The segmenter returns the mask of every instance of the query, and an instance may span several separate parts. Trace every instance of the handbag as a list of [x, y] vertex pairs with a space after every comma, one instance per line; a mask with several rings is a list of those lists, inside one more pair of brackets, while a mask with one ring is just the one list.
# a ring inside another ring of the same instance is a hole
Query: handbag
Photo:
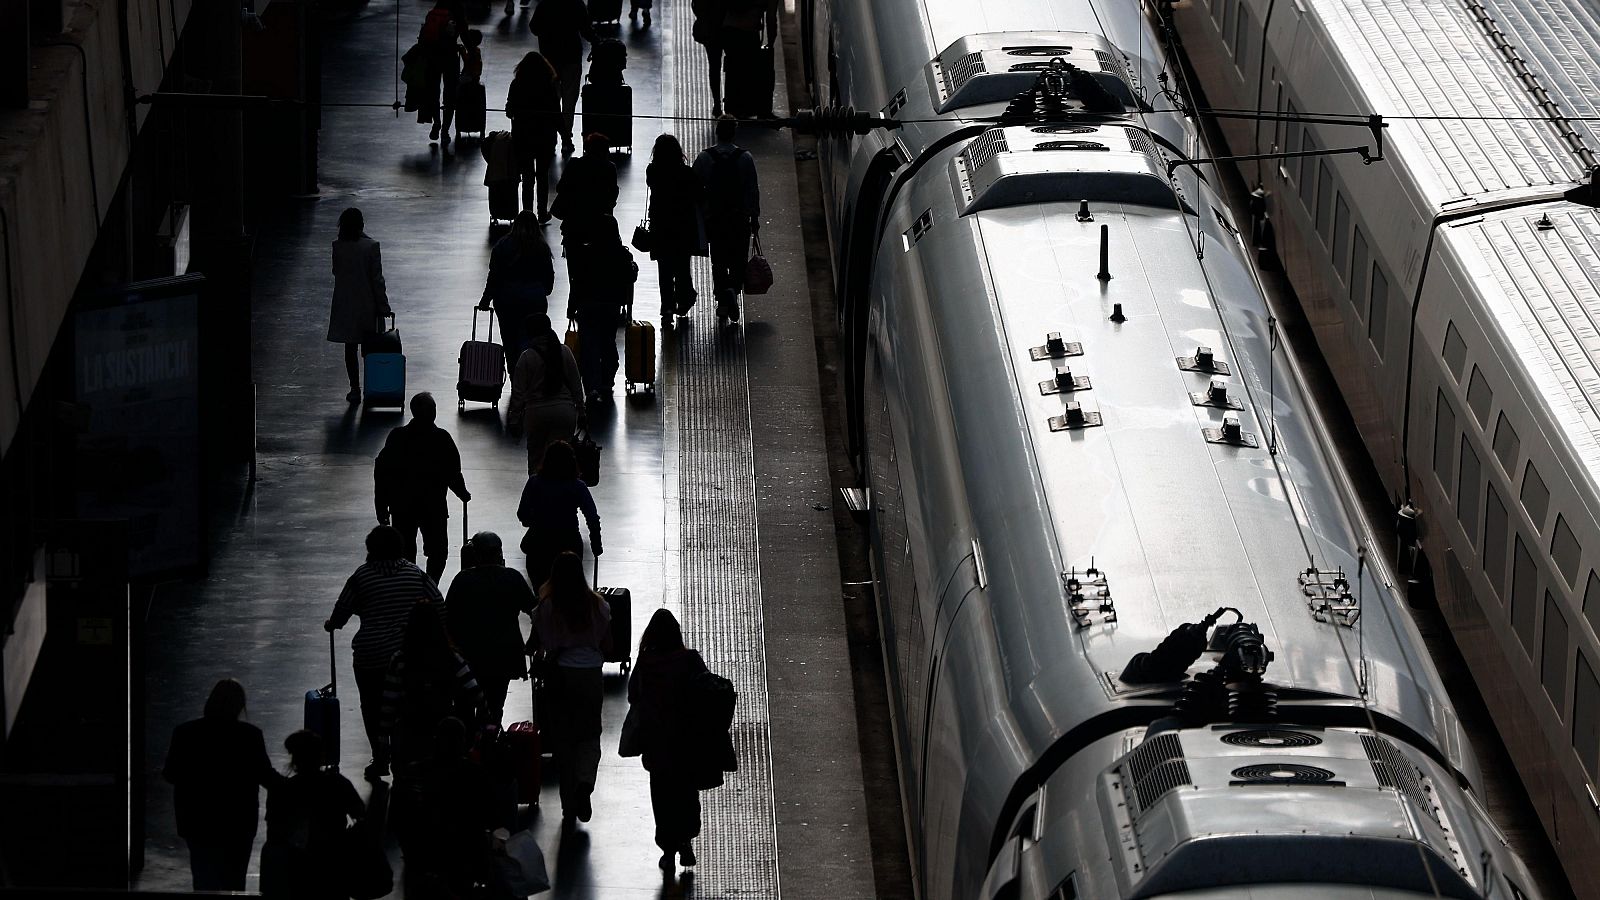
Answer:
[[376, 318], [372, 329], [360, 345], [363, 357], [371, 353], [402, 353], [402, 344], [394, 313], [391, 311]]
[[644, 739], [642, 717], [638, 715], [638, 706], [630, 705], [621, 729], [618, 751], [618, 755], [625, 758], [641, 756], [644, 749]]
[[593, 487], [600, 483], [600, 463], [602, 447], [594, 442], [586, 430], [580, 430], [575, 434], [572, 446], [580, 476], [586, 485]]
[[757, 295], [766, 294], [774, 282], [774, 278], [772, 268], [762, 253], [759, 235], [753, 235], [754, 252], [747, 262], [745, 275], [744, 292], [748, 295]]
[[637, 250], [642, 253], [651, 253], [653, 246], [653, 235], [651, 231], [650, 220], [648, 213], [650, 192], [647, 187], [646, 215], [635, 228], [630, 243]]

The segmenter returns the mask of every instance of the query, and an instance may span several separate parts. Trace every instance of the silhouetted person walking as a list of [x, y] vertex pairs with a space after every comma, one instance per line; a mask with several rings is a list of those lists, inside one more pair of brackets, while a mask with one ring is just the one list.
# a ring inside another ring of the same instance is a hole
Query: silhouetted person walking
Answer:
[[724, 51], [722, 29], [728, 10], [729, 0], [692, 0], [691, 7], [693, 15], [692, 36], [694, 41], [701, 44], [707, 53], [710, 90], [713, 99], [712, 116], [722, 116], [722, 68]]
[[592, 44], [597, 40], [584, 0], [540, 0], [529, 22], [530, 31], [539, 38], [539, 50], [556, 71], [560, 86], [562, 121], [563, 152], [572, 153], [572, 141], [574, 114], [581, 86], [585, 42]]
[[655, 841], [664, 853], [658, 863], [663, 870], [673, 872], [675, 854], [686, 867], [697, 863], [690, 841], [701, 833], [700, 808], [695, 772], [706, 764], [689, 732], [692, 678], [708, 670], [699, 652], [685, 647], [679, 623], [669, 610], [657, 609], [643, 633], [628, 688], [629, 710], [637, 725], [636, 745], [642, 752], [642, 763], [649, 773], [651, 802], [656, 824]]
[[450, 584], [446, 605], [446, 620], [451, 639], [472, 670], [484, 694], [484, 723], [500, 724], [510, 680], [527, 675], [524, 644], [518, 617], [522, 613], [532, 617], [535, 597], [522, 573], [506, 566], [500, 537], [488, 531], [474, 535], [463, 553], [463, 569]]
[[284, 745], [290, 754], [292, 775], [269, 791], [267, 809], [267, 840], [263, 850], [261, 886], [263, 896], [315, 900], [343, 900], [350, 895], [345, 889], [347, 830], [351, 820], [361, 821], [366, 811], [352, 783], [337, 771], [323, 767], [324, 752], [321, 737], [308, 729], [291, 733]]
[[690, 270], [691, 257], [707, 253], [705, 222], [702, 210], [704, 190], [699, 177], [690, 167], [680, 143], [674, 135], [662, 134], [655, 141], [646, 176], [649, 190], [648, 211], [651, 234], [650, 256], [657, 262], [661, 298], [660, 313], [665, 327], [672, 327], [675, 315], [687, 315], [697, 298]]
[[591, 552], [596, 558], [603, 553], [599, 518], [589, 487], [579, 478], [574, 454], [570, 444], [557, 440], [548, 446], [538, 473], [528, 479], [522, 494], [517, 513], [520, 522], [528, 528], [520, 546], [527, 555], [527, 569], [530, 583], [539, 590], [550, 575], [552, 562], [563, 552], [582, 554], [583, 544], [577, 525], [577, 517], [580, 512], [588, 524]]
[[[609, 155], [609, 139], [604, 135], [593, 133], [584, 136], [584, 155], [567, 164], [557, 185], [557, 196], [552, 211], [555, 217], [562, 219], [563, 244], [569, 247], [586, 239], [592, 233], [595, 223], [602, 218], [613, 215], [619, 194], [617, 167]], [[569, 275], [573, 269], [569, 256]]]
[[468, 897], [475, 882], [485, 881], [491, 864], [488, 831], [496, 825], [492, 784], [481, 767], [468, 756], [469, 732], [463, 721], [453, 716], [442, 719], [434, 731], [431, 757], [420, 766], [415, 822], [405, 829], [407, 896]]
[[447, 148], [451, 140], [450, 131], [455, 109], [457, 82], [461, 73], [461, 60], [458, 48], [459, 37], [466, 32], [464, 12], [451, 0], [436, 0], [435, 6], [427, 13], [420, 29], [417, 42], [425, 55], [425, 74], [427, 85], [424, 105], [419, 108], [418, 122], [431, 123], [430, 141], [440, 141]]
[[472, 499], [464, 484], [459, 453], [450, 434], [436, 426], [437, 405], [430, 393], [422, 391], [411, 399], [412, 421], [391, 431], [376, 460], [374, 470], [376, 515], [381, 524], [392, 524], [406, 542], [406, 558], [414, 562], [417, 554], [416, 535], [421, 531], [428, 575], [437, 582], [444, 572], [448, 556], [446, 491], [454, 492], [464, 503]]
[[384, 279], [379, 243], [364, 234], [364, 218], [359, 208], [349, 207], [339, 217], [338, 237], [332, 244], [332, 269], [334, 284], [327, 341], [344, 344], [344, 360], [350, 388], [346, 401], [353, 403], [361, 402], [359, 347], [374, 333], [378, 318], [391, 312]]
[[529, 471], [530, 475], [538, 470], [548, 445], [556, 441], [568, 441], [586, 417], [584, 388], [576, 358], [554, 332], [548, 316], [541, 313], [528, 317], [526, 324], [529, 346], [520, 356], [512, 375], [512, 390], [507, 410], [507, 431], [516, 440], [526, 433]]
[[398, 776], [404, 768], [412, 767], [430, 758], [433, 733], [442, 719], [454, 715], [466, 721], [477, 721], [483, 698], [481, 690], [470, 668], [452, 646], [443, 619], [443, 611], [432, 602], [422, 601], [411, 607], [401, 648], [391, 659], [385, 679], [381, 728], [390, 736]]
[[514, 153], [522, 181], [522, 210], [532, 210], [537, 199], [537, 222], [549, 222], [548, 201], [550, 175], [554, 160], [557, 134], [562, 131], [561, 86], [556, 71], [545, 57], [536, 52], [528, 52], [517, 65], [506, 99], [506, 114], [511, 120]]
[[174, 730], [162, 775], [173, 786], [177, 829], [188, 845], [194, 890], [243, 891], [260, 813], [258, 787], [271, 787], [281, 779], [267, 756], [261, 729], [241, 719], [247, 703], [244, 688], [231, 677], [217, 682], [206, 702], [202, 718], [183, 723]]
[[548, 296], [554, 287], [553, 259], [535, 214], [524, 210], [515, 218], [511, 232], [497, 241], [491, 253], [489, 269], [479, 309], [490, 309], [491, 303], [500, 324], [508, 374], [514, 375], [516, 362], [529, 343], [526, 327], [527, 316], [546, 312]]
[[592, 816], [591, 795], [595, 786], [600, 755], [601, 711], [603, 700], [601, 669], [611, 642], [609, 606], [592, 590], [584, 576], [581, 560], [576, 553], [564, 552], [555, 559], [549, 581], [540, 589], [540, 604], [534, 615], [534, 644], [548, 662], [552, 682], [545, 694], [551, 709], [548, 716], [550, 737], [559, 776], [563, 827], [570, 827], [573, 819], [587, 823]]
[[373, 528], [366, 539], [367, 559], [348, 580], [324, 628], [330, 632], [343, 626], [353, 615], [361, 618], [361, 626], [352, 641], [352, 666], [359, 694], [363, 722], [372, 750], [372, 759], [365, 772], [370, 780], [389, 774], [389, 743], [381, 726], [384, 685], [391, 659], [402, 646], [411, 608], [420, 600], [431, 600], [440, 605], [444, 601], [433, 579], [404, 558], [405, 541], [395, 529], [385, 524]]
[[622, 243], [615, 218], [607, 215], [590, 220], [581, 239], [572, 239], [567, 248], [569, 267], [571, 271], [567, 316], [577, 321], [579, 332], [579, 367], [589, 404], [612, 402], [615, 377], [619, 363], [615, 334], [623, 322], [624, 310], [629, 304], [638, 269], [631, 253]]
[[759, 230], [760, 198], [756, 164], [751, 154], [734, 143], [738, 120], [723, 114], [716, 123], [717, 145], [701, 151], [694, 164], [694, 170], [706, 188], [707, 227], [718, 316], [737, 322], [740, 312], [738, 298], [743, 286], [751, 235]]

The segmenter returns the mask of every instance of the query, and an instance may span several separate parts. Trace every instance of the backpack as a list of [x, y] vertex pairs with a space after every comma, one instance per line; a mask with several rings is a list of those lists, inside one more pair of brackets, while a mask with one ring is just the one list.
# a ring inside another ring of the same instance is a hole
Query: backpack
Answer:
[[712, 157], [713, 163], [706, 188], [709, 212], [712, 217], [742, 219], [745, 215], [745, 192], [740, 163], [741, 158], [747, 151], [736, 147], [732, 153], [725, 153], [714, 147], [708, 150]]
[[449, 10], [443, 8], [435, 7], [427, 13], [419, 35], [419, 42], [431, 45], [436, 45], [445, 41], [454, 39], [454, 26]]
[[622, 72], [626, 65], [627, 53], [625, 45], [619, 40], [612, 38], [606, 38], [593, 45], [589, 57], [591, 64], [588, 80], [593, 84], [623, 84]]

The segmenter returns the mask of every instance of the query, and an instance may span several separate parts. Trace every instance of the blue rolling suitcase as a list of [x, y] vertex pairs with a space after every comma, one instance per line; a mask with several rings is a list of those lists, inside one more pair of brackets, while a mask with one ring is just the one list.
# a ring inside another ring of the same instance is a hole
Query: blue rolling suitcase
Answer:
[[405, 404], [405, 356], [401, 353], [371, 353], [366, 356], [364, 368], [364, 405], [368, 407], [386, 407], [403, 408]]
[[304, 705], [304, 727], [317, 734], [322, 739], [326, 762], [329, 766], [337, 768], [340, 756], [339, 737], [339, 706], [336, 689], [336, 666], [334, 648], [335, 635], [329, 631], [330, 651], [330, 683], [322, 688], [306, 691]]

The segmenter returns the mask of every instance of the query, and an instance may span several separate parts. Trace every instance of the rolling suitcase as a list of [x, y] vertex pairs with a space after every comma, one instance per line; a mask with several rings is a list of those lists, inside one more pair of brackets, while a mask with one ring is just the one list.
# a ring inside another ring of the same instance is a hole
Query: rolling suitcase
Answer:
[[406, 357], [401, 353], [372, 353], [367, 355], [364, 364], [364, 406], [369, 407], [386, 407], [403, 408], [405, 404], [405, 375]]
[[624, 673], [631, 670], [632, 621], [631, 616], [631, 592], [628, 588], [618, 587], [600, 587], [598, 581], [598, 558], [594, 559], [594, 574], [595, 590], [609, 605], [611, 616], [610, 624], [612, 643], [611, 651], [605, 656], [605, 662], [619, 662]]
[[461, 345], [457, 386], [458, 394], [458, 410], [463, 409], [467, 401], [497, 404], [503, 391], [505, 375], [505, 352], [503, 346], [493, 342], [494, 314], [490, 315], [487, 341], [482, 342], [476, 341], [476, 325], [480, 309], [474, 305], [471, 339]]
[[582, 130], [586, 134], [597, 132], [608, 137], [613, 153], [627, 147], [630, 153], [633, 147], [632, 124], [632, 99], [631, 86], [624, 84], [591, 84], [584, 85], [582, 92], [583, 120]]
[[471, 133], [483, 138], [486, 130], [486, 93], [484, 85], [478, 81], [460, 83], [457, 87], [455, 121], [455, 127], [458, 137], [464, 133]]
[[516, 802], [534, 806], [539, 805], [539, 796], [542, 783], [541, 776], [542, 751], [538, 723], [538, 677], [529, 678], [533, 696], [533, 714], [530, 720], [513, 723], [505, 732], [506, 750], [516, 787]]
[[622, 5], [622, 0], [587, 0], [588, 14], [593, 24], [620, 22]]
[[334, 768], [338, 767], [340, 755], [339, 740], [339, 706], [336, 689], [335, 635], [330, 630], [330, 683], [322, 688], [307, 691], [304, 700], [304, 728], [318, 734], [322, 740], [326, 764]]
[[632, 394], [637, 386], [640, 391], [653, 392], [656, 378], [656, 361], [655, 326], [651, 321], [633, 319], [627, 323], [625, 341], [625, 391]]
[[497, 222], [510, 223], [521, 210], [519, 194], [520, 183], [519, 179], [503, 179], [489, 183], [489, 204], [491, 225]]

